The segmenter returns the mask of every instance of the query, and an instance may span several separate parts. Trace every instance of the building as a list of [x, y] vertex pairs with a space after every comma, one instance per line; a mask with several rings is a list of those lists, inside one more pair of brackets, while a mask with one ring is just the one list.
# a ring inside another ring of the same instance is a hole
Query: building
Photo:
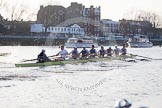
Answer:
[[56, 34], [54, 33], [58, 34], [56, 33], [61, 34], [65, 34], [70, 35], [68, 34], [77, 35], [84, 35], [85, 33], [84, 34], [84, 29], [79, 26], [80, 25], [75, 24], [69, 27], [52, 27], [52, 26], [47, 28], [47, 32], [52, 33]]
[[33, 33], [40, 33], [44, 32], [44, 28], [43, 24], [32, 24], [30, 28], [30, 32]]
[[57, 6], [55, 5], [53, 6], [50, 5], [45, 7], [41, 6], [40, 5], [40, 10], [38, 11], [37, 18], [37, 23], [39, 23], [43, 24], [47, 27], [53, 25], [51, 26], [55, 26], [63, 22], [64, 20], [65, 22], [65, 12], [66, 12], [64, 7], [62, 6]]
[[[64, 34], [69, 35], [84, 35], [85, 34], [84, 29], [83, 27], [82, 29], [79, 25], [75, 24], [69, 27], [60, 27], [50, 26], [47, 28], [47, 32], [49, 33], [56, 34], [63, 34], [66, 35]], [[31, 32], [34, 33], [44, 33], [45, 31], [45, 26], [44, 28], [43, 24], [32, 24], [31, 27]]]
[[100, 36], [101, 34], [100, 23], [101, 15], [101, 11], [100, 7], [96, 7], [90, 6], [90, 8], [85, 8], [83, 5], [83, 16], [86, 20], [85, 19], [84, 24], [85, 32], [89, 35]]
[[120, 23], [116, 21], [113, 21], [108, 19], [105, 19], [101, 20], [101, 28], [103, 36], [115, 36], [120, 34]]
[[141, 21], [129, 20], [121, 19], [123, 20], [119, 20], [120, 24], [120, 31], [123, 35], [128, 36], [132, 36], [136, 34], [149, 35], [153, 34], [152, 33], [152, 24], [150, 22], [146, 21]]
[[65, 20], [67, 20], [73, 18], [81, 17], [83, 16], [82, 12], [83, 14], [82, 10], [83, 12], [83, 5], [81, 4], [76, 3], [78, 2], [72, 2], [70, 6], [66, 8]]
[[[45, 7], [41, 6], [37, 16], [37, 23], [39, 23], [44, 24], [45, 28], [46, 33], [47, 32], [47, 28], [51, 26], [56, 26], [64, 22], [68, 21], [67, 24], [69, 24], [64, 26], [69, 26], [73, 24], [77, 24], [84, 28], [84, 30], [88, 36], [89, 35], [100, 36], [101, 33], [100, 26], [101, 11], [100, 7], [96, 7], [90, 6], [90, 8], [84, 8], [86, 7], [81, 4], [76, 3], [78, 2], [72, 2], [70, 6], [66, 8], [62, 6], [47, 6]], [[76, 20], [74, 19], [77, 18], [82, 18], [78, 20]]]

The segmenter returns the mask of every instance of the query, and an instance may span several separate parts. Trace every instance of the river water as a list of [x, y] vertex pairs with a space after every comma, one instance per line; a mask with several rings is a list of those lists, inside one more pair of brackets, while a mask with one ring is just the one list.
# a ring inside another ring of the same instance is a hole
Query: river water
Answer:
[[[11, 53], [6, 56], [0, 56], [0, 108], [114, 108], [115, 101], [124, 98], [132, 103], [132, 108], [138, 108], [143, 106], [150, 108], [162, 108], [161, 99], [162, 101], [162, 60], [158, 60], [144, 61], [136, 60], [136, 62], [129, 62], [116, 60], [112, 61], [105, 62], [97, 62], [81, 64], [74, 64], [59, 66], [55, 66], [24, 68], [16, 68], [13, 64], [18, 63], [24, 59], [32, 59], [36, 58], [38, 53], [43, 49], [45, 49], [48, 56], [54, 55], [59, 51], [58, 47], [17, 46], [0, 46], [0, 53]], [[128, 48], [128, 52], [130, 53], [157, 59], [162, 58], [162, 48], [157, 47], [143, 49], [141, 48]], [[69, 51], [72, 49], [66, 49]]]

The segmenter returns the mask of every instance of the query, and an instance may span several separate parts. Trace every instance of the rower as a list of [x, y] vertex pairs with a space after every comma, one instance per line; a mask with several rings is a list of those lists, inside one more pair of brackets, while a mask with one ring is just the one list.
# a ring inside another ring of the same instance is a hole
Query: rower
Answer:
[[60, 54], [60, 57], [58, 57], [54, 60], [62, 61], [66, 59], [64, 58], [66, 58], [68, 54], [67, 50], [64, 49], [64, 46], [61, 46], [61, 51], [56, 54], [55, 56], [59, 56]]
[[94, 57], [97, 56], [97, 52], [93, 44], [92, 46], [89, 52], [90, 52], [90, 57]]
[[41, 63], [51, 61], [46, 55], [45, 52], [44, 48], [38, 56], [37, 59], [38, 60], [37, 63]]
[[87, 58], [89, 53], [88, 50], [87, 51], [85, 47], [83, 47], [83, 50], [78, 54], [82, 54], [81, 57], [82, 58]]
[[116, 44], [115, 47], [114, 52], [115, 56], [119, 56], [120, 50], [117, 46]]
[[79, 55], [77, 48], [78, 47], [74, 47], [74, 49], [68, 54], [72, 54], [72, 59], [77, 59]]
[[111, 57], [113, 53], [113, 50], [110, 45], [109, 48], [107, 50], [107, 56], [110, 57]]
[[100, 48], [99, 53], [100, 57], [104, 57], [105, 53], [105, 50], [103, 46], [101, 46], [101, 50]]
[[127, 50], [125, 44], [123, 44], [123, 48], [121, 50], [121, 55], [125, 56], [127, 54]]

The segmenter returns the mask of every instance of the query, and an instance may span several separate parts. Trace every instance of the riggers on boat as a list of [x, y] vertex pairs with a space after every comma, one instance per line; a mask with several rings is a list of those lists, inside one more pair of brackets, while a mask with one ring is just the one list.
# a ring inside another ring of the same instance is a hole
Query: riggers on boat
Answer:
[[131, 55], [127, 56], [129, 55], [125, 56], [121, 56], [115, 57], [111, 57], [97, 58], [93, 58], [79, 59], [75, 60], [77, 59], [74, 60], [72, 59], [61, 61], [53, 61], [41, 63], [29, 63], [15, 64], [16, 67], [38, 67], [41, 66], [39, 67], [43, 66], [47, 66], [58, 65], [73, 64], [84, 63], [91, 62], [106, 61], [119, 60], [123, 60], [127, 58], [132, 58], [135, 56]]

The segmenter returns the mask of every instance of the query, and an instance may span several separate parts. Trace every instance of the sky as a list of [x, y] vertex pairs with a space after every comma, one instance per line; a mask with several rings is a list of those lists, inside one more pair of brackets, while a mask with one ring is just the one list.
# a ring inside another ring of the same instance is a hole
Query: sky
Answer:
[[76, 2], [81, 3], [87, 7], [91, 6], [89, 5], [94, 5], [94, 7], [102, 6], [101, 7], [101, 18], [104, 19], [111, 19], [117, 21], [120, 19], [124, 18], [122, 17], [127, 17], [128, 13], [130, 14], [132, 11], [141, 10], [147, 11], [154, 12], [161, 16], [162, 16], [162, 10], [161, 6], [162, 4], [162, 0], [92, 0], [94, 1], [90, 0], [4, 0], [2, 1], [7, 1], [7, 7], [11, 7], [10, 9], [0, 8], [1, 15], [5, 17], [5, 18], [10, 17], [9, 19], [11, 18], [11, 14], [10, 14], [14, 7], [15, 6], [20, 7], [16, 9], [15, 12], [16, 14], [16, 10], [18, 13], [20, 8], [24, 8], [25, 10], [25, 12], [24, 12], [26, 15], [23, 15], [24, 19], [26, 18], [27, 19], [27, 14], [32, 14], [28, 19], [36, 19], [36, 15], [40, 7], [40, 5], [45, 5], [45, 6], [49, 4], [52, 5], [61, 5], [67, 7], [69, 6], [71, 2]]

